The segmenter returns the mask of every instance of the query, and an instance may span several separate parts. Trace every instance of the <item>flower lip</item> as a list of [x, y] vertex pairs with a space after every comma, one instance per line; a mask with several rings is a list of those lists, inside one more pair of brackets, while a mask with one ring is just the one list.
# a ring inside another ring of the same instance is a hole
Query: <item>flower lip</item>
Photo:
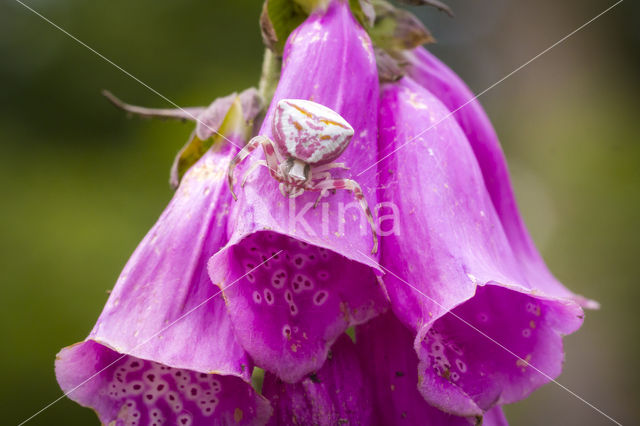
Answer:
[[526, 397], [537, 388], [556, 378], [560, 373], [562, 365], [562, 337], [576, 330], [582, 323], [582, 311], [578, 305], [566, 299], [542, 298], [533, 297], [530, 292], [525, 292], [494, 283], [479, 284], [474, 295], [442, 315], [435, 317], [418, 329], [414, 343], [414, 347], [420, 359], [419, 367], [420, 377], [418, 388], [427, 401], [443, 410], [459, 415], [471, 416], [479, 415], [497, 405], [513, 403]]
[[348, 258], [338, 253], [283, 233], [264, 230], [251, 233], [213, 256], [209, 263], [209, 273], [212, 281], [222, 288], [228, 310], [236, 331], [236, 336], [258, 366], [271, 371], [286, 382], [293, 383], [321, 367], [334, 341], [349, 327], [368, 320], [386, 309], [386, 299], [380, 288], [373, 268]]
[[[56, 375], [63, 390], [73, 399], [82, 405], [94, 408], [103, 424], [174, 424], [189, 425], [208, 424], [213, 417], [227, 424], [265, 424], [271, 415], [272, 409], [268, 400], [255, 392], [245, 379], [236, 376], [178, 368], [125, 354], [121, 355], [114, 350], [92, 340], [88, 340], [79, 344], [63, 349], [56, 360]], [[239, 409], [242, 414], [242, 419], [237, 414]]]
[[440, 410], [425, 400], [416, 385], [422, 378], [423, 374], [419, 368], [419, 359], [413, 348], [413, 335], [411, 330], [403, 325], [390, 311], [366, 323], [355, 328], [356, 348], [365, 379], [365, 385], [371, 388], [373, 395], [373, 404], [375, 408], [375, 415], [380, 419], [378, 424], [419, 424], [459, 426], [475, 424], [479, 417], [483, 417], [483, 425], [494, 426], [507, 424], [498, 405], [484, 415], [480, 409], [471, 410], [471, 418], [459, 417]]

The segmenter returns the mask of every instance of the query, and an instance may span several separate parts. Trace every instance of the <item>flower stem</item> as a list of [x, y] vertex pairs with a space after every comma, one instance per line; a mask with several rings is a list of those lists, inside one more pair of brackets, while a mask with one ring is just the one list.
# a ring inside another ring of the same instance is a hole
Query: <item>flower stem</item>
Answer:
[[262, 67], [262, 72], [259, 83], [258, 91], [263, 100], [263, 105], [269, 105], [273, 96], [280, 78], [282, 59], [278, 57], [268, 47], [265, 51]]

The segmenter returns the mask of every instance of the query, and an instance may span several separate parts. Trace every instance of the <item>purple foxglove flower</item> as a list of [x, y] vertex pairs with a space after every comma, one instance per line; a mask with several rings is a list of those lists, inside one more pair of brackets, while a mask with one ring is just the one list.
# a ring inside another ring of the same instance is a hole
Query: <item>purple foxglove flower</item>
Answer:
[[[231, 235], [229, 244], [212, 258], [209, 265], [211, 280], [222, 288], [237, 339], [258, 365], [270, 371], [285, 381], [293, 383], [322, 366], [331, 345], [349, 326], [367, 321], [385, 308], [386, 301], [376, 278], [376, 261], [365, 254], [371, 252], [372, 236], [368, 225], [361, 217], [360, 208], [351, 193], [342, 191], [327, 195], [316, 209], [312, 207], [319, 193], [305, 193], [296, 198], [285, 198], [278, 188], [278, 183], [264, 167], [249, 170], [240, 169], [239, 176], [252, 172], [244, 188], [238, 188], [239, 199], [230, 212], [229, 225]], [[281, 99], [311, 100], [337, 111], [353, 128], [355, 133], [350, 144], [337, 160], [346, 164], [351, 170], [332, 171], [331, 176], [350, 177], [376, 161], [378, 82], [375, 60], [369, 37], [353, 18], [346, 0], [334, 0], [323, 10], [316, 11], [291, 34], [286, 43], [281, 78], [259, 134], [274, 139], [272, 128], [276, 106]], [[370, 170], [357, 178], [370, 205], [375, 205], [376, 170]], [[260, 149], [243, 164], [249, 165], [265, 157]], [[242, 278], [248, 270], [265, 262], [261, 267]], [[226, 285], [239, 279], [237, 283], [225, 290]]]
[[[455, 416], [444, 412], [427, 403], [417, 388], [418, 378], [418, 358], [413, 348], [413, 333], [396, 319], [392, 313], [388, 312], [363, 325], [356, 327], [356, 347], [366, 385], [373, 394], [372, 405], [375, 409], [374, 416], [378, 425], [397, 425], [401, 424], [412, 425], [427, 424], [431, 426], [465, 426], [478, 424], [480, 418], [472, 417], [468, 418]], [[483, 426], [505, 426], [507, 422], [500, 406], [496, 406], [484, 414], [481, 420]]]
[[[512, 247], [489, 194], [477, 159], [463, 131], [453, 117], [445, 119], [449, 111], [433, 94], [407, 77], [398, 82], [383, 86], [379, 114], [380, 147], [386, 152], [396, 151], [381, 162], [381, 200], [395, 203], [401, 213], [395, 233], [382, 239], [382, 264], [386, 272], [384, 281], [394, 312], [403, 323], [415, 332], [414, 346], [420, 361], [418, 372], [420, 391], [428, 402], [447, 412], [461, 416], [479, 416], [494, 406], [517, 401], [560, 373], [563, 356], [561, 336], [575, 331], [582, 323], [583, 311], [566, 288], [539, 281], [519, 260]], [[433, 130], [422, 132], [437, 122]]]
[[[56, 375], [61, 388], [81, 405], [93, 407], [103, 424], [131, 425], [174, 424], [183, 425], [240, 423], [245, 424], [265, 423], [272, 411], [268, 401], [254, 392], [250, 385], [252, 362], [235, 338], [223, 299], [208, 277], [206, 262], [227, 240], [225, 228], [231, 198], [224, 179], [228, 163], [237, 150], [230, 144], [219, 139], [185, 175], [174, 197], [155, 225], [137, 248], [121, 274], [97, 323], [86, 340], [62, 350], [56, 358]], [[219, 130], [239, 146], [245, 142], [232, 128]], [[227, 116], [231, 124], [239, 110], [233, 106]]]
[[487, 190], [513, 252], [523, 271], [529, 279], [535, 282], [538, 289], [564, 295], [569, 298], [573, 298], [585, 308], [597, 308], [599, 304], [572, 293], [553, 277], [536, 248], [519, 213], [510, 180], [507, 165], [496, 132], [481, 105], [467, 86], [452, 70], [424, 48], [420, 47], [406, 54], [409, 63], [408, 74], [419, 84], [425, 87], [451, 111], [456, 111], [453, 115], [464, 132], [472, 148], [482, 173]]
[[[274, 407], [274, 414], [269, 424], [300, 424], [333, 425], [338, 424], [367, 425], [426, 424], [434, 426], [468, 426], [477, 424], [480, 419], [475, 417], [468, 418], [455, 416], [444, 412], [428, 404], [418, 390], [418, 358], [412, 346], [413, 338], [411, 331], [405, 327], [389, 312], [356, 328], [356, 344], [344, 333], [331, 348], [331, 354], [321, 369], [312, 375], [295, 384], [286, 383], [267, 372], [265, 376], [263, 395], [271, 401]], [[508, 424], [500, 407], [496, 406], [484, 415], [481, 423], [486, 426], [500, 426]]]
[[266, 372], [263, 387], [263, 395], [271, 401], [274, 407], [274, 414], [269, 424], [274, 425], [287, 425], [291, 424], [328, 426], [341, 424], [358, 425], [375, 425], [369, 380], [361, 370], [355, 345], [346, 334], [342, 334], [331, 348], [331, 355], [320, 369], [312, 375], [295, 384], [285, 383], [274, 375]]

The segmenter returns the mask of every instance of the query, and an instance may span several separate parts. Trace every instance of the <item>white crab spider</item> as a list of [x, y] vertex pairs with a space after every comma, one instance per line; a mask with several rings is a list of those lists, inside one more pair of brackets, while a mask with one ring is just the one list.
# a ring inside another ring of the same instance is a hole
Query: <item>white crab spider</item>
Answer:
[[343, 189], [352, 191], [355, 199], [359, 202], [372, 229], [373, 241], [372, 254], [377, 252], [378, 242], [372, 214], [359, 183], [350, 179], [334, 179], [328, 171], [335, 168], [349, 169], [344, 164], [331, 162], [341, 155], [351, 141], [354, 131], [350, 124], [336, 112], [322, 105], [308, 100], [284, 99], [278, 102], [273, 119], [273, 133], [275, 141], [263, 136], [256, 136], [243, 148], [229, 164], [228, 173], [228, 182], [233, 198], [237, 200], [233, 188], [235, 167], [261, 144], [264, 151], [266, 161], [257, 161], [250, 168], [242, 182], [243, 187], [247, 177], [256, 167], [265, 166], [269, 169], [271, 176], [280, 182], [279, 188], [284, 196], [294, 198], [307, 191], [320, 191], [317, 201], [331, 190]]

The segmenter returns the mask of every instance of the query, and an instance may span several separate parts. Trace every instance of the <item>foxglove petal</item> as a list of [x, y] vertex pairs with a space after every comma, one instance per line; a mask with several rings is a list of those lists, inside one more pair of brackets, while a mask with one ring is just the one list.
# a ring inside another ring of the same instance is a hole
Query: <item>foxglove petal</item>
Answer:
[[[188, 171], [170, 204], [133, 254], [122, 273], [97, 323], [86, 341], [65, 349], [59, 354], [56, 363], [56, 374], [61, 387], [73, 399], [83, 405], [93, 407], [104, 424], [122, 418], [125, 424], [151, 424], [155, 417], [164, 419], [171, 424], [202, 424], [206, 421], [225, 425], [225, 419], [239, 418], [243, 424], [265, 423], [271, 411], [268, 401], [255, 393], [249, 385], [252, 363], [236, 339], [219, 289], [211, 283], [206, 268], [207, 259], [226, 242], [225, 228], [230, 198], [223, 179], [228, 164], [235, 151], [232, 145], [217, 143]], [[141, 378], [142, 373], [153, 375], [158, 381]]]
[[[382, 161], [382, 200], [394, 203], [402, 213], [397, 225], [398, 233], [383, 238], [381, 263], [387, 272], [384, 281], [395, 313], [402, 322], [416, 332], [415, 347], [420, 359], [420, 390], [428, 402], [446, 411], [463, 416], [480, 415], [494, 406], [516, 401], [559, 374], [563, 357], [561, 335], [573, 332], [582, 324], [582, 311], [572, 298], [557, 292], [546, 293], [547, 285], [541, 285], [523, 270], [513, 252], [485, 186], [482, 174], [464, 133], [453, 118], [447, 118], [448, 111], [431, 93], [406, 77], [396, 84], [384, 86], [380, 109], [380, 145], [393, 153]], [[491, 352], [474, 349], [482, 341], [495, 346]], [[510, 351], [496, 359], [501, 344]], [[423, 131], [433, 124], [433, 131]]]
[[[295, 199], [283, 198], [276, 182], [265, 168], [259, 168], [239, 192], [239, 201], [231, 211], [229, 228], [232, 232], [230, 243], [212, 258], [209, 267], [211, 279], [222, 288], [238, 340], [257, 363], [287, 382], [296, 382], [305, 375], [321, 367], [332, 343], [348, 326], [366, 321], [384, 309], [386, 302], [373, 273], [378, 264], [363, 253], [371, 252], [371, 231], [351, 193], [343, 191], [328, 195], [317, 209], [312, 208], [318, 193], [307, 193]], [[337, 161], [344, 162], [352, 170], [332, 172], [334, 176], [355, 177], [359, 171], [376, 161], [376, 144], [377, 75], [373, 52], [369, 38], [352, 16], [347, 1], [332, 1], [327, 10], [314, 12], [289, 38], [286, 45], [281, 78], [260, 133], [272, 138], [272, 123], [276, 104], [284, 98], [312, 100], [336, 111], [349, 122], [356, 132], [352, 141]], [[370, 170], [357, 178], [370, 205], [375, 202], [376, 170]], [[259, 152], [246, 160], [247, 166], [263, 158], [263, 153]], [[265, 261], [265, 266], [248, 275], [247, 271]]]
[[561, 284], [551, 273], [545, 264], [526, 228], [518, 210], [509, 175], [507, 165], [496, 132], [481, 105], [467, 86], [453, 71], [427, 50], [421, 47], [408, 53], [408, 73], [416, 82], [424, 87], [440, 100], [451, 112], [464, 132], [472, 148], [483, 176], [487, 190], [508, 240], [521, 269], [536, 286], [547, 294], [568, 298], [573, 298], [585, 308], [598, 308], [598, 303], [572, 293]]
[[374, 424], [370, 387], [367, 379], [361, 371], [354, 344], [346, 334], [342, 334], [331, 349], [332, 355], [317, 372], [295, 384], [285, 383], [272, 374], [266, 373], [263, 388], [263, 395], [269, 399], [274, 406], [274, 415], [270, 421], [271, 425], [285, 425], [292, 424], [329, 426], [338, 424], [361, 425], [370, 425]]
[[58, 381], [64, 390], [71, 393], [70, 397], [83, 405], [91, 407], [97, 412], [102, 423], [111, 425], [142, 426], [178, 425], [183, 426], [236, 424], [241, 425], [265, 424], [272, 411], [268, 401], [256, 394], [252, 387], [236, 375], [209, 374], [187, 369], [173, 368], [168, 365], [121, 354], [92, 340], [87, 341], [61, 350], [57, 364]]
[[[478, 423], [479, 417], [458, 417], [440, 410], [427, 403], [417, 388], [418, 380], [418, 358], [413, 348], [413, 333], [403, 325], [389, 312], [363, 325], [356, 327], [356, 345], [362, 371], [373, 394], [372, 402], [375, 409], [376, 424], [385, 425], [408, 425], [427, 424], [431, 426], [470, 426]], [[508, 425], [500, 407], [496, 406], [482, 417], [482, 426], [500, 426]]]

